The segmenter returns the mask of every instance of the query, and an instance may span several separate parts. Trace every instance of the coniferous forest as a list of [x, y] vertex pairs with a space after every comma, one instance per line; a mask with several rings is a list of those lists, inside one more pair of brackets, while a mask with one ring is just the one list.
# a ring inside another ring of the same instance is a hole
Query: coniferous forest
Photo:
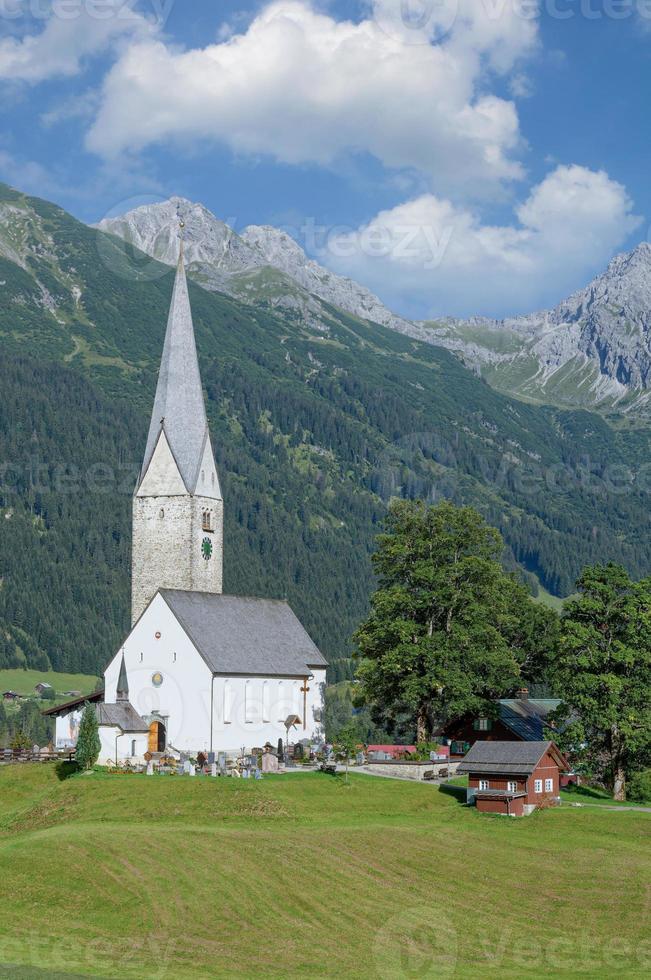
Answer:
[[[350, 677], [351, 636], [366, 613], [374, 579], [369, 555], [392, 495], [471, 504], [504, 535], [506, 568], [516, 569], [534, 593], [541, 587], [558, 596], [568, 595], [584, 565], [613, 559], [638, 577], [651, 571], [649, 439], [646, 430], [612, 425], [596, 415], [529, 405], [496, 393], [448, 353], [332, 309], [329, 332], [310, 331], [284, 313], [252, 307], [191, 284], [191, 299], [214, 445], [225, 498], [225, 590], [233, 592], [287, 597], [330, 661], [332, 681]], [[101, 671], [128, 628], [131, 495], [144, 448], [174, 273], [73, 219], [57, 207], [0, 187], [0, 666], [26, 665], [95, 674]]]

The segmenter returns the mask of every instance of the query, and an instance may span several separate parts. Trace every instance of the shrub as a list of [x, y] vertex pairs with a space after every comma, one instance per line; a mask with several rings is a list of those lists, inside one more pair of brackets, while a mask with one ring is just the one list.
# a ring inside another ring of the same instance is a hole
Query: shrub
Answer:
[[80, 724], [76, 748], [76, 760], [80, 768], [86, 770], [91, 769], [97, 761], [101, 748], [96, 715], [92, 705], [87, 704], [84, 709]]
[[632, 774], [629, 779], [627, 787], [627, 795], [629, 799], [636, 802], [645, 803], [651, 802], [651, 769], [645, 769]]
[[27, 734], [19, 729], [14, 735], [11, 741], [11, 747], [13, 750], [18, 752], [30, 749], [32, 744]]

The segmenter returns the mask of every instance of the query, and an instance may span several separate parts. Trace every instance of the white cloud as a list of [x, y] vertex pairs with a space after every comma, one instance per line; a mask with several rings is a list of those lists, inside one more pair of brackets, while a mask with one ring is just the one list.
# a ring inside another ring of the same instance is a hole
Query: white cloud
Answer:
[[79, 73], [85, 60], [110, 48], [120, 39], [152, 36], [157, 30], [156, 23], [135, 12], [126, 0], [86, 0], [85, 4], [77, 0], [59, 0], [45, 20], [29, 21], [32, 25], [37, 24], [41, 29], [21, 37], [9, 36], [0, 39], [0, 79], [15, 82], [38, 83], [52, 78], [73, 76]]
[[578, 166], [559, 166], [532, 190], [526, 201], [516, 210], [517, 221], [508, 226], [485, 225], [477, 214], [428, 193], [377, 215], [370, 222], [350, 233], [331, 236], [320, 258], [333, 269], [364, 282], [394, 308], [408, 313], [426, 307], [434, 314], [502, 314], [506, 309], [514, 313], [539, 308], [584, 285], [606, 262], [642, 220], [632, 214], [632, 204], [624, 187], [602, 171], [597, 172]]
[[[416, 37], [399, 19], [388, 22], [382, 9], [362, 22], [339, 21], [312, 8], [306, 0], [279, 0], [263, 9], [244, 32], [201, 49], [181, 51], [151, 39], [129, 45], [105, 79], [101, 107], [87, 138], [87, 147], [108, 159], [164, 140], [203, 139], [223, 141], [239, 154], [268, 154], [282, 162], [330, 165], [347, 153], [371, 154], [389, 168], [411, 168], [428, 175], [441, 191], [473, 193], [523, 175], [517, 154], [522, 144], [515, 104], [492, 94], [485, 83], [488, 64], [496, 71], [508, 71], [517, 59], [528, 52], [536, 41], [536, 22], [514, 15], [512, 3], [503, 4], [501, 17], [486, 14], [498, 0], [453, 0], [458, 13], [441, 43], [429, 43], [429, 34]], [[451, 0], [441, 0], [433, 6], [442, 18]]]

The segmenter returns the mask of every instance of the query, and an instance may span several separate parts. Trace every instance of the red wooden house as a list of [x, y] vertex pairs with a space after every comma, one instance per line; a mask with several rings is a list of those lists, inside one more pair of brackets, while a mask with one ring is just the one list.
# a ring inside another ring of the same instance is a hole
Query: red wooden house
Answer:
[[523, 816], [542, 806], [559, 803], [560, 776], [568, 767], [567, 761], [552, 741], [476, 741], [458, 767], [457, 774], [467, 773], [469, 782], [467, 799], [469, 803], [475, 802], [479, 811], [512, 816]]

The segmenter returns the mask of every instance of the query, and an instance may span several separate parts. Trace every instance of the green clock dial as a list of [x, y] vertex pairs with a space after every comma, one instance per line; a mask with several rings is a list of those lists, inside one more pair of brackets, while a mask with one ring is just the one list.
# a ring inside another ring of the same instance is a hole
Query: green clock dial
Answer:
[[207, 561], [211, 559], [213, 552], [213, 544], [209, 537], [205, 537], [202, 542], [201, 546], [201, 550], [203, 558]]

